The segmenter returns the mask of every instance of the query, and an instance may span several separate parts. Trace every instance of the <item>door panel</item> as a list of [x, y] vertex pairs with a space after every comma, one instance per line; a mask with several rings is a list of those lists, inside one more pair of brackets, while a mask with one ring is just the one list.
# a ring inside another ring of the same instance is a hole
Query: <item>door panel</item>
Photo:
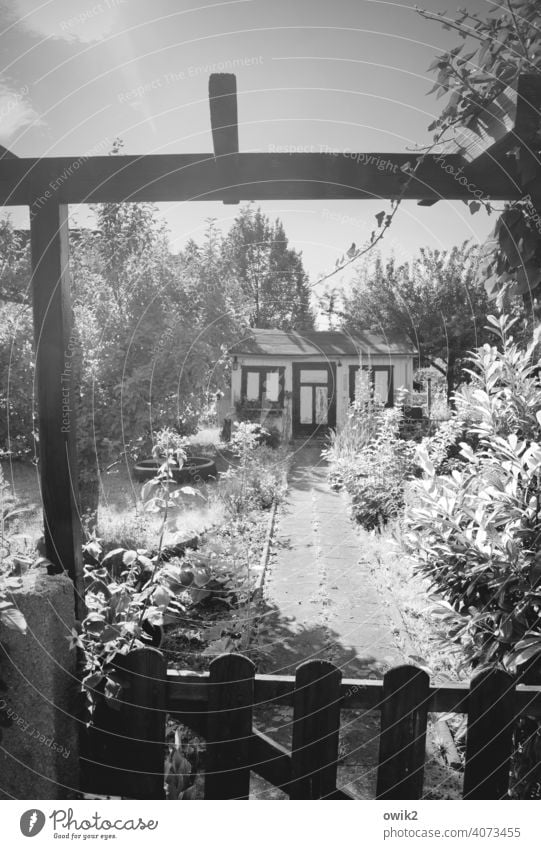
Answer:
[[389, 371], [375, 371], [374, 376], [374, 395], [382, 403], [386, 404], [388, 400], [389, 390]]
[[327, 386], [314, 386], [315, 396], [315, 423], [319, 425], [326, 424], [328, 423], [328, 390]]
[[311, 384], [317, 383], [326, 385], [328, 382], [328, 373], [327, 369], [300, 369], [300, 384], [308, 383]]
[[335, 363], [316, 362], [314, 363], [293, 363], [293, 411], [292, 422], [294, 435], [310, 435], [327, 426], [334, 427], [336, 423], [336, 367]]
[[300, 385], [300, 423], [311, 425], [313, 422], [313, 387], [309, 385]]

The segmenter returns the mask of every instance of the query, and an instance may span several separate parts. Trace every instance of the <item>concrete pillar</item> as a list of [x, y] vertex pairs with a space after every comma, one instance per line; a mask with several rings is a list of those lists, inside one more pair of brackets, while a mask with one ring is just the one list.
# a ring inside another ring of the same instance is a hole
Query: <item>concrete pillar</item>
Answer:
[[8, 686], [7, 692], [0, 692], [0, 702], [13, 720], [12, 726], [3, 730], [3, 738], [0, 747], [0, 799], [72, 799], [79, 786], [78, 718], [81, 702], [80, 686], [76, 676], [76, 651], [70, 650], [68, 638], [75, 623], [73, 583], [66, 575], [48, 575], [40, 569], [28, 573], [22, 578], [23, 587], [13, 592], [14, 601], [26, 618], [28, 629], [25, 635], [0, 627], [0, 676]]

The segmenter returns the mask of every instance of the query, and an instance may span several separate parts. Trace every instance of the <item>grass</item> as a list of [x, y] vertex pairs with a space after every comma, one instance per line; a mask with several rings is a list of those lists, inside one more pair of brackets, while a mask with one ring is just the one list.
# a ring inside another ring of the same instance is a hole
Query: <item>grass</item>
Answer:
[[[118, 540], [118, 545], [138, 541], [137, 547], [146, 548], [152, 547], [155, 543], [159, 519], [145, 514], [141, 500], [141, 485], [133, 478], [131, 466], [123, 462], [114, 465], [100, 477], [101, 490], [98, 517], [98, 534], [106, 541]], [[34, 509], [13, 524], [12, 532], [20, 535], [25, 548], [31, 550], [43, 533], [42, 503], [37, 465], [27, 461], [14, 461], [2, 460], [1, 465], [5, 480], [9, 483], [16, 498], [24, 504], [34, 505]], [[173, 511], [170, 533], [198, 533], [222, 520], [215, 505], [188, 496], [184, 501], [182, 511]], [[205, 456], [213, 455], [222, 447], [219, 428], [207, 427], [200, 430], [189, 438], [190, 447], [193, 453]], [[208, 498], [208, 488], [203, 486], [200, 491]], [[228, 464], [221, 461], [220, 466], [225, 468]]]

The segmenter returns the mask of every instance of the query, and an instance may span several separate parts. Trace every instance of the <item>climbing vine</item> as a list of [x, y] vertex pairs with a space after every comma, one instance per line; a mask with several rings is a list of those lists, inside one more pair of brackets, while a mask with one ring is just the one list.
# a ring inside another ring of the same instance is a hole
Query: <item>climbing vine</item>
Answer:
[[[430, 92], [439, 97], [449, 96], [440, 115], [430, 124], [429, 129], [435, 131], [434, 140], [453, 139], [461, 129], [478, 135], [482, 132], [485, 112], [507, 90], [517, 90], [520, 74], [538, 74], [541, 69], [541, 8], [536, 0], [505, 0], [484, 17], [477, 12], [459, 9], [455, 16], [417, 9], [424, 19], [441, 22], [444, 29], [456, 32], [462, 43], [435, 58], [428, 71], [436, 74], [436, 80]], [[507, 153], [510, 162], [514, 159], [523, 194], [521, 199], [505, 205], [498, 218], [492, 236], [485, 245], [484, 256], [479, 269], [490, 297], [521, 296], [533, 305], [540, 292], [541, 276], [541, 218], [538, 213], [541, 203], [541, 196], [536, 186], [539, 180], [541, 158], [541, 119], [528, 146], [514, 145]], [[488, 212], [493, 210], [488, 197], [481, 200]], [[480, 208], [480, 204], [469, 204], [472, 212]]]
[[[541, 68], [541, 8], [536, 0], [506, 0], [484, 17], [478, 12], [459, 9], [455, 16], [416, 8], [424, 19], [441, 23], [444, 29], [456, 32], [463, 43], [435, 57], [427, 72], [436, 74], [436, 81], [428, 93], [447, 98], [441, 113], [427, 128], [434, 133], [432, 143], [402, 168], [404, 179], [399, 197], [391, 199], [391, 212], [381, 211], [375, 216], [377, 224], [363, 249], [354, 244], [336, 262], [334, 269], [316, 281], [322, 283], [356, 262], [380, 242], [392, 224], [409, 183], [427, 155], [446, 143], [455, 141], [460, 131], [480, 135], [483, 130], [486, 111], [506, 90], [516, 90], [520, 74], [538, 74]], [[523, 194], [521, 198], [496, 211], [489, 196], [466, 201], [472, 214], [483, 207], [489, 212], [500, 212], [493, 233], [485, 245], [479, 271], [489, 297], [500, 298], [520, 296], [535, 308], [541, 289], [541, 197], [538, 189], [541, 159], [541, 120], [528, 146], [514, 145], [508, 152], [509, 161], [515, 160]]]

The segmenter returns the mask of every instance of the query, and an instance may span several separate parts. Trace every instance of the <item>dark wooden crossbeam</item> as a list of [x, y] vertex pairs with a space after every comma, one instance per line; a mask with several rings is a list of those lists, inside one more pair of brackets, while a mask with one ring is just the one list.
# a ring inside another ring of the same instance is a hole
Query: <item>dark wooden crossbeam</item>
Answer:
[[[406, 199], [454, 200], [471, 199], [472, 193], [454, 175], [467, 165], [460, 155], [428, 156], [405, 188], [406, 176], [402, 169], [406, 164], [415, 162], [415, 155], [400, 153], [240, 153], [217, 157], [212, 154], [196, 154], [92, 157], [87, 159], [72, 157], [33, 159], [0, 160], [0, 205], [30, 205], [34, 210], [53, 196], [60, 203], [138, 202], [273, 200], [307, 200], [364, 199], [402, 197]], [[469, 181], [492, 199], [511, 199], [521, 196], [513, 161], [504, 168], [486, 167], [476, 170], [469, 166]]]

